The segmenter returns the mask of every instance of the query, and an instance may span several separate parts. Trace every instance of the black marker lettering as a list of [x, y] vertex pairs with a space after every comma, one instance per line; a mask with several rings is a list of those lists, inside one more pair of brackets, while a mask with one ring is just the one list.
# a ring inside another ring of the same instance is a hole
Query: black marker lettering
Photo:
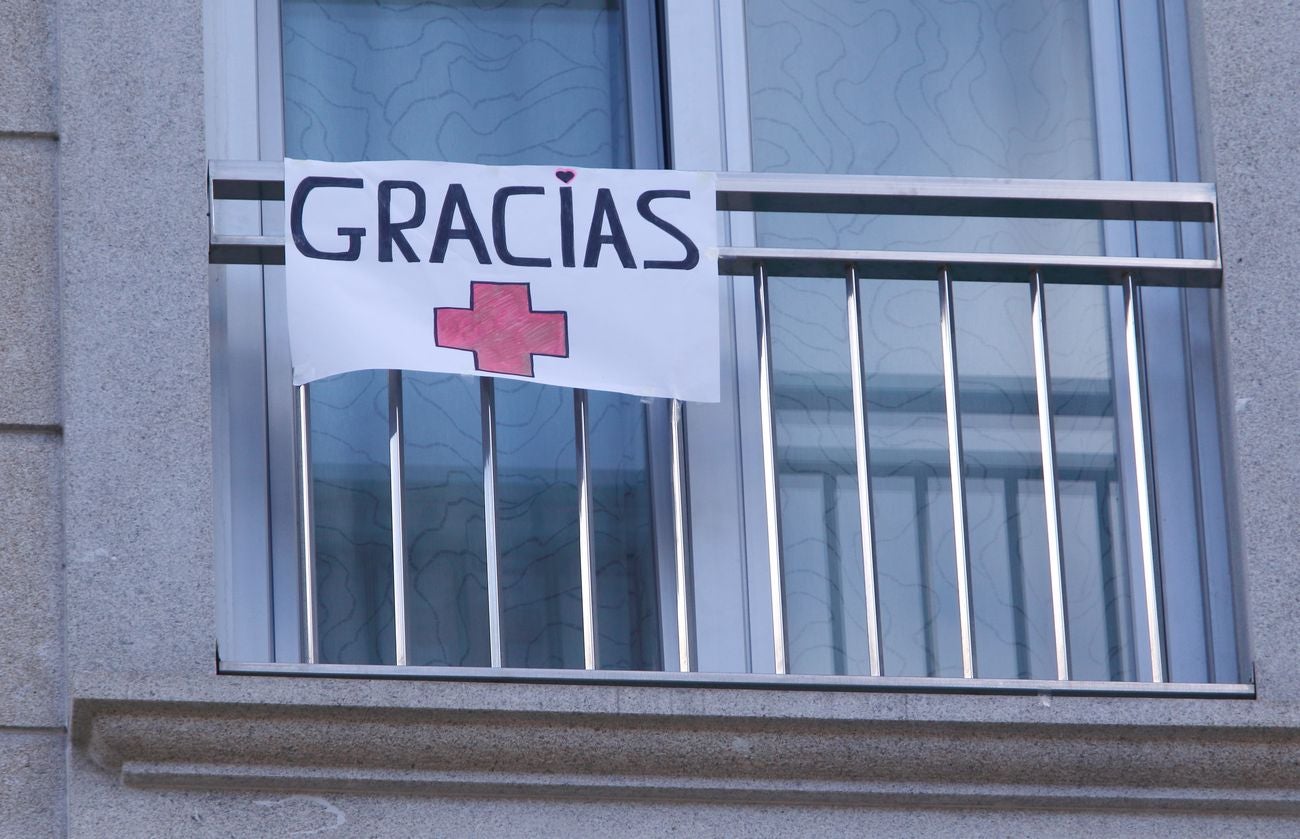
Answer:
[[565, 186], [559, 189], [561, 202], [560, 211], [562, 258], [563, 267], [575, 267], [574, 242], [574, 225], [572, 188]]
[[[597, 267], [602, 246], [609, 244], [613, 245], [624, 268], [633, 270], [636, 266], [610, 191], [607, 187], [598, 190], [584, 258], [584, 267]], [[610, 230], [609, 235], [604, 234], [605, 222], [607, 218]]]
[[664, 198], [675, 198], [690, 199], [690, 192], [685, 190], [650, 190], [645, 192], [638, 198], [637, 205], [638, 211], [643, 218], [682, 244], [685, 249], [685, 257], [680, 261], [652, 260], [645, 260], [642, 267], [646, 269], [665, 269], [690, 270], [699, 263], [699, 250], [696, 244], [678, 228], [654, 213], [650, 205], [653, 200]]
[[[444, 261], [450, 239], [464, 239], [470, 242], [480, 264], [491, 264], [485, 242], [474, 218], [463, 185], [454, 182], [448, 186], [435, 235], [430, 262], [440, 263]], [[458, 209], [464, 226], [459, 228], [451, 226]]]
[[495, 194], [493, 201], [492, 220], [492, 232], [494, 245], [498, 258], [506, 265], [526, 267], [550, 267], [552, 263], [548, 257], [516, 257], [508, 251], [505, 221], [506, 202], [511, 197], [517, 195], [545, 195], [545, 189], [540, 186], [513, 186], [500, 188]]
[[361, 239], [366, 233], [365, 228], [337, 228], [338, 235], [349, 238], [347, 250], [338, 252], [321, 251], [308, 242], [303, 229], [303, 213], [306, 200], [311, 191], [317, 188], [338, 188], [359, 189], [363, 188], [363, 181], [359, 178], [345, 178], [318, 176], [311, 176], [303, 179], [299, 184], [292, 199], [290, 224], [292, 237], [296, 246], [301, 253], [309, 258], [338, 261], [355, 261], [359, 258]]
[[[410, 181], [381, 181], [378, 187], [378, 262], [393, 262], [392, 250], [395, 243], [407, 262], [418, 262], [419, 258], [404, 236], [403, 230], [419, 227], [425, 221], [426, 207], [426, 199], [424, 191], [417, 183]], [[411, 218], [404, 222], [395, 223], [391, 222], [391, 194], [394, 189], [405, 189], [413, 194], [415, 201], [415, 207]]]

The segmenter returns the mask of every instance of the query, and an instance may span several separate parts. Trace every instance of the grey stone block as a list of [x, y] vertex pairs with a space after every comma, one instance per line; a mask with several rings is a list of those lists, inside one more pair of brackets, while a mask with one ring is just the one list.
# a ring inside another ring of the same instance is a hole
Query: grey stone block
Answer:
[[0, 839], [33, 839], [63, 835], [64, 746], [65, 736], [60, 732], [22, 732], [0, 731]]
[[1237, 554], [1244, 559], [1248, 619], [1261, 697], [1300, 697], [1300, 612], [1294, 607], [1300, 584], [1296, 523], [1300, 518], [1300, 411], [1300, 334], [1295, 325], [1300, 306], [1300, 189], [1300, 97], [1300, 68], [1295, 59], [1295, 45], [1300, 38], [1300, 17], [1293, 6], [1219, 1], [1202, 3], [1206, 43], [1207, 95], [1222, 218], [1221, 230], [1225, 277], [1225, 308], [1239, 514]]
[[50, 140], [0, 136], [0, 226], [0, 424], [49, 425], [58, 423], [59, 364], [58, 341], [55, 175], [56, 144]]
[[1300, 812], [1300, 795], [1292, 783], [1300, 744], [1296, 703], [1247, 700], [924, 696], [636, 687], [310, 679], [217, 676], [174, 678], [75, 673], [71, 687], [74, 750], [135, 787], [357, 792], [548, 799], [616, 798], [871, 806], [961, 806], [977, 802], [996, 807], [1108, 809], [1121, 790], [1129, 810]]
[[0, 97], [0, 132], [48, 133], [56, 131], [54, 116], [54, 50], [53, 41], [54, 3], [49, 0], [10, 0], [0, 4], [0, 77], [3, 81], [3, 93]]
[[0, 520], [4, 532], [0, 543], [0, 653], [0, 726], [58, 726], [64, 724], [61, 697], [62, 634], [60, 625], [61, 597], [60, 525], [58, 489], [59, 443], [57, 436], [17, 432], [0, 433]]
[[1300, 823], [1294, 818], [1196, 813], [1125, 813], [1117, 801], [1114, 812], [1008, 811], [980, 808], [815, 807], [772, 803], [746, 806], [691, 800], [661, 802], [628, 800], [528, 801], [448, 797], [368, 797], [339, 792], [292, 794], [252, 791], [226, 794], [184, 789], [157, 791], [122, 788], [112, 791], [105, 778], [87, 784], [82, 805], [73, 812], [71, 835], [131, 837], [177, 836], [203, 837], [311, 835], [361, 837], [601, 837], [685, 836], [696, 837], [886, 836], [891, 837], [1145, 837], [1156, 836], [1241, 837], [1293, 835]]
[[65, 523], [69, 652], [72, 665], [161, 672], [211, 671], [215, 641], [210, 371], [201, 3], [74, 0], [59, 6], [60, 116], [59, 194], [61, 231]]

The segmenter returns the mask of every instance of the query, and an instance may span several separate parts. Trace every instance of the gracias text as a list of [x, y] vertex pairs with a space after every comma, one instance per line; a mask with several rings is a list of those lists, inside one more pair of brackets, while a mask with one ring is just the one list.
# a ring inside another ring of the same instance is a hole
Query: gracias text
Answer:
[[[578, 266], [573, 187], [561, 185], [555, 198], [541, 185], [502, 186], [493, 193], [490, 223], [490, 240], [498, 262], [508, 266], [551, 268], [551, 257], [517, 254], [510, 249], [507, 222], [508, 204], [518, 202], [510, 217], [535, 225], [541, 213], [556, 213], [562, 266]], [[424, 226], [429, 203], [424, 187], [410, 180], [382, 180], [377, 186], [377, 261], [393, 263], [395, 250], [405, 262], [421, 262], [404, 232]], [[336, 232], [347, 244], [340, 250], [326, 250], [326, 243], [308, 241], [302, 215], [313, 190], [366, 188], [362, 178], [311, 176], [303, 178], [293, 194], [290, 209], [290, 229], [296, 249], [308, 258], [338, 261], [357, 261], [361, 256], [361, 239], [369, 232], [363, 227], [339, 227]], [[625, 270], [638, 268], [623, 219], [631, 214], [631, 206], [620, 212], [610, 188], [598, 188], [582, 242], [581, 267], [597, 268], [604, 248], [611, 248]], [[452, 240], [466, 240], [480, 264], [493, 264], [488, 244], [462, 183], [449, 183], [444, 190], [428, 262], [442, 263]], [[656, 211], [656, 202], [691, 199], [690, 190], [654, 189], [641, 192], [635, 200], [635, 223], [643, 220], [674, 241], [664, 243], [681, 255], [673, 259], [643, 259], [639, 266], [644, 269], [690, 270], [698, 264], [701, 252], [691, 237]], [[400, 190], [410, 194], [414, 206], [408, 217], [393, 220], [393, 195]]]

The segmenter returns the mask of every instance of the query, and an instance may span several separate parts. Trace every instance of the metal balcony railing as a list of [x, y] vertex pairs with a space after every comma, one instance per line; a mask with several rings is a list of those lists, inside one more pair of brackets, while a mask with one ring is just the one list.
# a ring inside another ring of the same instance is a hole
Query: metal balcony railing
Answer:
[[[496, 533], [496, 449], [493, 380], [481, 379], [482, 430], [491, 668], [432, 668], [407, 666], [403, 516], [403, 417], [401, 371], [388, 372], [396, 666], [317, 665], [308, 388], [296, 391], [300, 527], [307, 664], [223, 664], [223, 669], [259, 673], [309, 672], [377, 676], [453, 676], [457, 678], [593, 680], [622, 682], [755, 683], [792, 687], [843, 684], [877, 688], [974, 691], [1252, 695], [1250, 684], [1168, 684], [1158, 576], [1139, 287], [1217, 287], [1221, 282], [1215, 190], [1210, 184], [720, 173], [717, 180], [719, 211], [840, 213], [882, 215], [1187, 222], [1204, 224], [1214, 258], [1177, 258], [722, 247], [717, 261], [720, 274], [753, 279], [756, 305], [765, 518], [770, 572], [775, 678], [695, 673], [691, 550], [683, 405], [671, 403], [671, 487], [676, 606], [672, 619], [679, 642], [675, 673], [599, 672], [587, 432], [587, 393], [574, 391], [579, 505], [579, 540], [585, 671], [535, 671], [503, 667]], [[824, 278], [842, 283], [848, 314], [851, 393], [867, 619], [869, 674], [861, 677], [807, 677], [788, 673], [772, 355], [770, 278], [774, 276]], [[947, 431], [947, 477], [951, 480], [962, 679], [884, 677], [874, 544], [861, 315], [863, 278], [935, 281], [939, 292], [943, 414]], [[976, 679], [970, 553], [959, 408], [953, 296], [954, 274], [1029, 284], [1034, 381], [1023, 410], [1036, 413], [1044, 486], [1056, 681]], [[1123, 418], [1133, 450], [1142, 589], [1151, 680], [1143, 683], [1072, 682], [1068, 650], [1060, 512], [1043, 289], [1050, 284], [1110, 285], [1122, 288], [1129, 416]], [[283, 201], [283, 167], [278, 162], [211, 162], [210, 202], [229, 200]], [[283, 265], [285, 244], [280, 236], [222, 234], [214, 221], [210, 239], [211, 264]]]

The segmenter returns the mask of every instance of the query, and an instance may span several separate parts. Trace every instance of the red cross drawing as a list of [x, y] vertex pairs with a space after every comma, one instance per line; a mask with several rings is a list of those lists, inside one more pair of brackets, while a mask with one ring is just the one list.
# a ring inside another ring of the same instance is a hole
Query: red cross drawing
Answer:
[[474, 352], [475, 370], [533, 377], [533, 356], [568, 357], [567, 313], [560, 311], [537, 311], [532, 308], [529, 285], [525, 283], [472, 282], [470, 308], [435, 308], [435, 342], [437, 346]]

